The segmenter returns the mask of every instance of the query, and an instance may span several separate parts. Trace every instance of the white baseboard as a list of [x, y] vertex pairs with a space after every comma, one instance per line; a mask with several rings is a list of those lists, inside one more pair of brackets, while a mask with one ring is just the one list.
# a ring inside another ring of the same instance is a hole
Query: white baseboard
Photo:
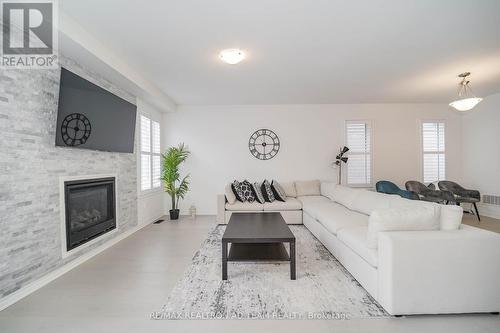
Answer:
[[493, 218], [500, 219], [500, 206], [498, 206], [487, 204], [480, 203], [478, 206], [479, 212], [482, 217], [482, 215]]
[[0, 300], [0, 311], [15, 303], [51, 282], [61, 276], [88, 260], [107, 249], [153, 222], [152, 220], [151, 222], [138, 225], [133, 228], [118, 235], [114, 238], [94, 249], [86, 253], [79, 257], [36, 280]]
[[151, 224], [154, 222], [155, 222], [165, 216], [162, 212], [161, 214], [158, 215], [154, 218], [149, 221], [145, 222], [144, 222], [140, 225], [143, 226]]

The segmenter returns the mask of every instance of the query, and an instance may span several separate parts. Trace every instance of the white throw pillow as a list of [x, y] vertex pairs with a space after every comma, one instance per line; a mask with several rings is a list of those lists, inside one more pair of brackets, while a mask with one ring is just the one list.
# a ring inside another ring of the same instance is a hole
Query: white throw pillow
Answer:
[[339, 185], [335, 187], [335, 189], [333, 193], [333, 200], [342, 205], [350, 209], [352, 209], [354, 201], [355, 201], [357, 195], [364, 190], [357, 189], [353, 189], [345, 186]]
[[326, 181], [322, 181], [320, 187], [320, 191], [321, 195], [326, 197], [330, 199], [330, 200], [334, 200], [334, 192], [337, 185], [335, 182]]
[[225, 194], [227, 201], [229, 204], [233, 204], [235, 203], [237, 199], [232, 189], [231, 184], [227, 184], [225, 187]]
[[317, 196], [321, 195], [320, 188], [320, 181], [318, 180], [312, 180], [310, 181], [297, 181], [296, 180], [295, 185], [297, 196]]
[[265, 202], [265, 199], [262, 192], [261, 184], [257, 182], [256, 182], [252, 184], [252, 188], [254, 193], [256, 197], [256, 201], [262, 204]]
[[439, 230], [439, 223], [440, 207], [437, 205], [428, 207], [412, 208], [385, 209], [373, 211], [369, 218], [367, 238], [367, 246], [374, 249], [378, 247], [378, 233], [385, 231], [411, 231], [434, 230]]
[[273, 192], [276, 199], [280, 201], [285, 202], [287, 196], [285, 191], [280, 184], [275, 180], [273, 180], [271, 184], [271, 187]]
[[294, 182], [280, 182], [280, 184], [283, 189], [284, 190], [287, 197], [297, 197], [297, 195]]
[[440, 222], [440, 230], [458, 230], [462, 222], [463, 212], [462, 207], [454, 205], [444, 205], [441, 207]]

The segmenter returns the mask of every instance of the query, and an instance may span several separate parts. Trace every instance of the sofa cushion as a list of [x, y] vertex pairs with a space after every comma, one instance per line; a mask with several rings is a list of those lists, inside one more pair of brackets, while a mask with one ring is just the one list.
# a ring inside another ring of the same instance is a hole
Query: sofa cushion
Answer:
[[441, 205], [440, 224], [440, 230], [458, 230], [462, 222], [463, 212], [462, 207], [454, 205]]
[[311, 204], [306, 212], [314, 218], [321, 224], [331, 233], [335, 235], [342, 229], [351, 227], [366, 226], [368, 225], [368, 216], [354, 211], [352, 211], [341, 205], [334, 202], [319, 203]]
[[376, 268], [378, 265], [378, 250], [367, 247], [367, 236], [368, 226], [359, 226], [357, 227], [349, 227], [339, 230], [337, 237], [348, 247], [362, 258], [368, 263], [372, 266]]
[[263, 206], [264, 206], [264, 211], [281, 211], [296, 210], [300, 210], [302, 209], [302, 205], [300, 201], [295, 198], [290, 197], [286, 197], [286, 198], [285, 202], [276, 200], [274, 202], [270, 203], [266, 202]]
[[252, 188], [257, 202], [261, 203], [262, 205], [265, 201], [265, 199], [262, 193], [261, 185], [257, 182], [256, 182], [252, 184]]
[[228, 203], [233, 204], [235, 203], [237, 199], [233, 191], [232, 186], [231, 184], [227, 184], [225, 187], [225, 196]]
[[243, 202], [245, 201], [245, 197], [241, 188], [242, 185], [243, 184], [236, 180], [234, 180], [231, 186], [234, 193], [238, 201]]
[[286, 201], [286, 194], [284, 190], [279, 183], [275, 180], [273, 180], [271, 184], [271, 187], [274, 195], [276, 199], [283, 202]]
[[420, 200], [412, 200], [400, 197], [395, 197], [392, 195], [393, 197], [390, 202], [390, 208], [419, 208], [423, 207], [432, 208], [438, 206], [438, 207], [442, 205], [440, 205], [436, 203]]
[[333, 201], [334, 201], [341, 204], [350, 209], [352, 209], [352, 207], [357, 195], [359, 195], [359, 191], [360, 192], [364, 190], [350, 188], [345, 186], [339, 185], [335, 187], [335, 189], [333, 193]]
[[375, 210], [380, 209], [388, 209], [394, 207], [396, 202], [400, 202], [401, 197], [398, 195], [392, 195], [366, 190], [358, 190], [357, 194], [353, 198], [350, 209], [369, 215]]
[[264, 205], [257, 202], [258, 201], [251, 202], [253, 203], [237, 201], [233, 204], [226, 203], [225, 206], [226, 210], [231, 211], [263, 211], [264, 209]]
[[264, 180], [261, 186], [261, 189], [266, 202], [271, 202], [275, 201], [275, 198], [272, 190], [271, 185], [268, 180]]
[[320, 202], [327, 202], [325, 203], [332, 202], [332, 201], [327, 198], [323, 196], [319, 195], [320, 196], [300, 196], [296, 198], [302, 203], [302, 209], [304, 210], [309, 206], [312, 204], [314, 204]]
[[256, 197], [253, 190], [252, 185], [248, 180], [244, 180], [241, 184], [241, 191], [242, 191], [246, 201], [250, 203], [254, 202], [256, 199]]
[[318, 180], [312, 180], [310, 181], [297, 181], [295, 182], [295, 186], [297, 194], [297, 196], [317, 196], [321, 195], [320, 188], [320, 181]]
[[435, 230], [439, 229], [440, 209], [439, 205], [436, 206], [404, 208], [399, 208], [379, 210], [375, 210], [369, 217], [367, 240], [368, 247], [373, 248], [378, 248], [378, 233], [385, 231], [407, 231], [430, 230]]
[[320, 191], [321, 195], [326, 197], [330, 199], [330, 200], [334, 200], [334, 192], [337, 185], [335, 182], [327, 181], [322, 181], [320, 185]]
[[293, 182], [280, 182], [280, 184], [283, 189], [284, 190], [287, 197], [291, 197], [295, 198], [297, 197], [297, 193], [295, 187], [295, 183]]

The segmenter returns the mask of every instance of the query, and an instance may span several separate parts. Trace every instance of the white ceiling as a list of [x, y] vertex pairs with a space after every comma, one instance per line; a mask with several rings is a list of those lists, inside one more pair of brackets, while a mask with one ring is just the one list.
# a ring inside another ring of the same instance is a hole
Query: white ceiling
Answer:
[[[319, 0], [177, 0], [124, 1], [120, 0], [65, 0], [60, 2], [63, 11], [167, 94], [178, 104], [218, 105], [229, 104], [278, 104], [448, 102], [456, 96], [456, 75], [464, 71], [472, 71], [472, 88], [477, 95], [485, 96], [500, 91], [500, 1], [496, 0], [405, 0], [361, 1]], [[247, 52], [248, 58], [234, 67], [218, 60], [218, 51], [226, 48], [240, 48]]]

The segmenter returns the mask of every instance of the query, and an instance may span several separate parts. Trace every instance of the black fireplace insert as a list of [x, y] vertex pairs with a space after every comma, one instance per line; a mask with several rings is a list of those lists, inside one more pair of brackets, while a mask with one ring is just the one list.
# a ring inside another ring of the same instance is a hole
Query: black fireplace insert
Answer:
[[65, 203], [67, 251], [73, 249], [95, 238], [116, 228], [115, 177], [70, 181], [65, 181]]

